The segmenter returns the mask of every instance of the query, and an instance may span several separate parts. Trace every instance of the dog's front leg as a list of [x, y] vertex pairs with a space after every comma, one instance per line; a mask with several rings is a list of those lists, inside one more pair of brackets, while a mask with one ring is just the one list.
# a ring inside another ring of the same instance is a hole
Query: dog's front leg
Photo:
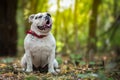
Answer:
[[52, 51], [52, 54], [49, 56], [48, 61], [48, 70], [51, 74], [52, 73], [56, 75], [57, 73], [54, 69], [54, 63], [55, 55], [55, 51]]
[[32, 66], [32, 59], [30, 51], [27, 50], [26, 53], [27, 63], [27, 67], [26, 72], [29, 72], [33, 71]]

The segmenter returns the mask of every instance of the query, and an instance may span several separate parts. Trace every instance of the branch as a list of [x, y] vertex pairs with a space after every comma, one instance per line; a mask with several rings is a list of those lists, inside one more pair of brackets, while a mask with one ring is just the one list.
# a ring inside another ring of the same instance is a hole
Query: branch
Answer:
[[99, 35], [100, 38], [102, 36], [109, 32], [118, 25], [120, 24], [120, 15], [119, 15], [114, 22], [110, 28], [106, 31]]

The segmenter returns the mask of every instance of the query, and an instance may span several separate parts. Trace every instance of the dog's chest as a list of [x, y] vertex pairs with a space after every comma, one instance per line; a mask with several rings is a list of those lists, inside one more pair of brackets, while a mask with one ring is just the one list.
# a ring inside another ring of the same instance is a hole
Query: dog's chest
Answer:
[[31, 45], [31, 52], [37, 53], [41, 53], [42, 55], [42, 52], [51, 52], [51, 51], [54, 46], [53, 42], [51, 41], [53, 40], [47, 39], [40, 39], [38, 40], [32, 40]]
[[31, 38], [30, 47], [31, 45], [30, 49], [33, 61], [33, 64], [37, 67], [38, 66], [42, 66], [46, 65], [49, 57], [52, 53], [52, 52], [55, 48], [55, 44], [54, 40], [50, 37], [46, 37], [41, 39], [36, 38], [38, 39], [34, 38]]

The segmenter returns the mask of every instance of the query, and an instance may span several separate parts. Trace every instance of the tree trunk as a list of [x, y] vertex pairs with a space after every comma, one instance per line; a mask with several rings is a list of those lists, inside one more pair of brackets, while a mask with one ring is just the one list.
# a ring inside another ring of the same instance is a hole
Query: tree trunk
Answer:
[[17, 2], [17, 0], [1, 0], [0, 5], [0, 12], [1, 10], [0, 15], [0, 56], [15, 56], [17, 53], [17, 31], [16, 16]]
[[73, 27], [74, 31], [73, 32], [75, 40], [75, 46], [77, 46], [73, 48], [75, 52], [76, 51], [79, 49], [78, 47], [79, 45], [78, 36], [78, 31], [77, 33], [78, 28], [78, 24], [76, 23], [78, 23], [76, 17], [77, 19], [77, 8], [79, 1], [77, 0], [75, 0], [74, 9], [73, 19], [73, 23], [74, 29]]
[[57, 39], [58, 32], [58, 28], [55, 26], [59, 24], [58, 20], [60, 15], [59, 16], [60, 11], [59, 13], [60, 5], [60, 0], [57, 0], [57, 7], [56, 16], [58, 17], [55, 17], [55, 21], [54, 25], [55, 23], [54, 33], [53, 33], [55, 37], [56, 41], [58, 38]]
[[89, 56], [87, 57], [88, 59], [91, 58], [91, 54], [95, 53], [96, 49], [96, 35], [97, 25], [97, 21], [98, 9], [100, 2], [100, 0], [93, 0], [92, 8], [91, 12], [92, 11], [91, 13], [89, 25], [89, 29], [88, 40], [88, 47], [87, 54], [85, 54]]

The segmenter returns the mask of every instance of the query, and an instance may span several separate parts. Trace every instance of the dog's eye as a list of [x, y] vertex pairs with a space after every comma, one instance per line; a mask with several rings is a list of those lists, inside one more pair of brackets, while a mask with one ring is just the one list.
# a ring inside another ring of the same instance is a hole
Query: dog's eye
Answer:
[[36, 20], [38, 17], [35, 17]]
[[51, 17], [52, 16], [48, 13], [47, 12], [47, 16]]
[[41, 18], [42, 18], [42, 14], [41, 16], [38, 17]]

